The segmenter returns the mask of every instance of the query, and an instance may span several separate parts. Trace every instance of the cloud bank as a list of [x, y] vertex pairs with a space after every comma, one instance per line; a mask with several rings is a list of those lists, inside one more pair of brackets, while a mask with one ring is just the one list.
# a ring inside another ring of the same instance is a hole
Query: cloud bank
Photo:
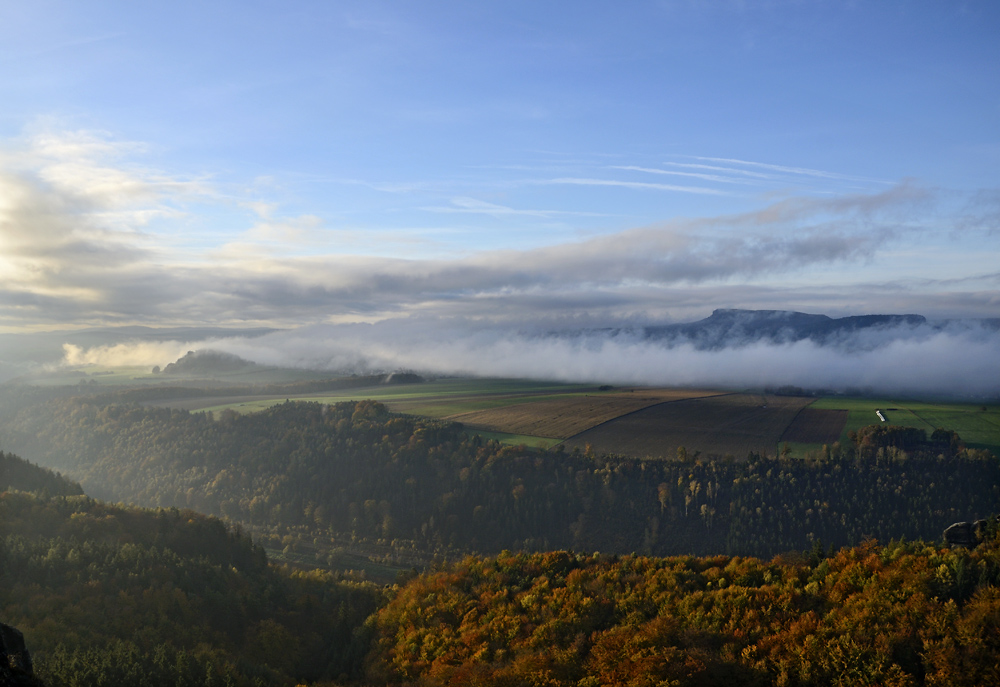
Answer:
[[[867, 387], [896, 392], [952, 390], [969, 395], [997, 395], [1000, 353], [995, 335], [956, 327], [896, 333], [882, 341], [854, 341], [855, 347], [757, 341], [708, 352], [682, 340], [650, 341], [635, 333], [642, 325], [700, 318], [715, 308], [790, 309], [833, 314], [916, 313], [938, 318], [995, 317], [1000, 311], [1000, 273], [982, 257], [997, 253], [996, 193], [987, 189], [965, 198], [908, 181], [877, 185], [879, 190], [826, 196], [777, 196], [746, 212], [671, 219], [518, 249], [441, 252], [428, 259], [350, 251], [336, 239], [348, 233], [317, 214], [287, 215], [270, 200], [219, 191], [210, 180], [173, 175], [130, 162], [143, 148], [102, 134], [42, 132], [0, 151], [0, 329], [12, 330], [140, 324], [156, 326], [276, 326], [292, 330], [258, 338], [167, 342], [64, 349], [65, 364], [167, 364], [190, 349], [212, 347], [264, 363], [335, 370], [412, 368], [436, 374], [475, 374], [626, 383], [743, 386], [790, 384], [838, 389]], [[775, 175], [822, 175], [827, 173], [723, 158], [692, 158], [698, 161], [665, 163], [666, 170], [621, 164], [616, 171], [663, 175], [673, 166], [687, 175], [709, 172], [755, 180]], [[570, 212], [532, 210], [452, 194], [451, 205], [425, 206], [438, 214], [487, 215], [514, 223]], [[215, 210], [227, 218], [242, 217], [243, 226], [214, 233], [201, 231]], [[561, 185], [598, 184], [591, 177], [557, 177]], [[642, 189], [665, 191], [671, 186], [641, 181]]]
[[825, 346], [808, 339], [789, 343], [733, 341], [722, 348], [704, 349], [681, 337], [665, 340], [649, 339], [641, 330], [552, 332], [516, 330], [467, 321], [420, 320], [411, 318], [368, 325], [318, 325], [251, 338], [231, 338], [196, 341], [122, 344], [85, 350], [67, 347], [65, 363], [166, 365], [192, 349], [211, 349], [231, 353], [261, 364], [327, 370], [338, 373], [409, 370], [438, 375], [515, 377], [576, 382], [734, 388], [738, 389], [788, 385], [840, 391], [865, 390], [877, 393], [950, 396], [968, 398], [1000, 398], [1000, 331], [974, 323], [952, 323], [945, 326], [895, 327], [867, 330]]
[[[284, 217], [269, 203], [227, 199], [204, 180], [183, 179], [122, 162], [134, 147], [94, 134], [38, 135], [0, 160], [0, 326], [191, 325], [201, 324], [298, 326], [305, 323], [367, 321], [406, 316], [466, 317], [511, 322], [580, 318], [596, 321], [678, 318], [703, 314], [716, 307], [784, 307], [872, 311], [916, 310], [910, 303], [962, 315], [987, 315], [996, 309], [998, 275], [986, 275], [973, 285], [932, 288], [911, 278], [872, 284], [850, 279], [819, 285], [806, 278], [811, 269], [846, 274], [930, 230], [918, 220], [935, 214], [936, 193], [907, 181], [876, 192], [824, 198], [792, 196], [750, 212], [713, 217], [685, 218], [522, 250], [484, 250], [454, 257], [413, 259], [344, 253], [322, 241], [332, 231], [318, 216]], [[253, 214], [244, 230], [213, 241], [182, 241], [177, 229], [213, 203], [230, 204]], [[519, 217], [513, 208], [462, 200], [458, 209]]]

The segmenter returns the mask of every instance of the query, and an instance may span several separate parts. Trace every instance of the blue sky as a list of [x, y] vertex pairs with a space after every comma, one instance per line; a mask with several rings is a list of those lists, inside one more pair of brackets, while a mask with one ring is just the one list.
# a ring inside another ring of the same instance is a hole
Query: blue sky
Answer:
[[935, 317], [995, 317], [1000, 315], [1000, 9], [996, 2], [186, 2], [37, 2], [0, 6], [0, 270], [0, 331], [124, 324], [291, 326], [420, 317], [587, 324], [697, 319], [720, 307], [793, 309], [834, 314], [916, 312]]

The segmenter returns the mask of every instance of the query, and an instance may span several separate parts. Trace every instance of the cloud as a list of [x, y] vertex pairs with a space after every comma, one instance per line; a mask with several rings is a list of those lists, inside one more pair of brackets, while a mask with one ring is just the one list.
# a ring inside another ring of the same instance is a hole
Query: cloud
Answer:
[[[667, 170], [628, 165], [626, 166], [612, 166], [611, 169], [642, 172], [652, 174], [678, 176], [697, 178], [709, 181], [715, 181], [725, 183], [745, 184], [747, 185], [759, 183], [759, 182], [713, 174], [709, 174], [694, 172], [683, 172], [672, 170]], [[715, 167], [711, 169], [723, 170], [724, 168]]]
[[138, 143], [113, 140], [107, 133], [90, 131], [58, 132], [42, 130], [28, 136], [26, 143], [13, 157], [20, 162], [19, 166], [33, 169], [40, 180], [46, 183], [55, 191], [78, 199], [90, 205], [91, 211], [102, 211], [104, 221], [118, 213], [127, 217], [122, 226], [142, 224], [141, 218], [156, 210], [172, 215], [176, 210], [159, 202], [164, 200], [173, 201], [181, 197], [205, 196], [212, 194], [204, 180], [176, 178], [156, 171], [122, 164], [125, 158], [145, 152], [145, 145]]
[[750, 161], [728, 158], [693, 156], [699, 160], [747, 166], [789, 174], [836, 180], [873, 182], [884, 184], [891, 184], [888, 181], [806, 168], [786, 166]]
[[[749, 212], [681, 219], [527, 249], [472, 252], [458, 257], [426, 259], [353, 255], [328, 248], [335, 237], [343, 247], [349, 235], [315, 215], [283, 216], [275, 202], [227, 199], [204, 180], [180, 178], [128, 163], [143, 147], [84, 132], [65, 135], [36, 134], [0, 157], [0, 325], [222, 324], [231, 326], [286, 325], [296, 329], [259, 338], [124, 344], [63, 350], [65, 364], [165, 364], [194, 348], [217, 348], [263, 363], [341, 370], [414, 368], [439, 374], [476, 374], [632, 383], [742, 386], [791, 384], [835, 388], [853, 386], [912, 393], [959, 388], [973, 395], [996, 394], [1000, 376], [997, 335], [956, 328], [894, 334], [886, 338], [825, 347], [806, 341], [785, 345], [759, 342], [708, 352], [683, 341], [653, 342], [628, 332], [643, 324], [673, 318], [697, 319], [716, 307], [764, 307], [832, 312], [848, 310], [981, 315], [998, 311], [996, 275], [988, 270], [946, 280], [921, 273], [875, 281], [852, 278], [821, 286], [812, 276], [817, 269], [853, 269], [924, 232], [934, 231], [938, 193], [908, 181], [874, 193], [852, 193], [829, 198], [790, 197]], [[185, 221], [193, 203], [226, 202], [254, 213], [238, 240], [212, 242], [197, 255], [175, 248], [172, 228]], [[458, 195], [444, 211], [512, 218], [573, 213], [516, 208]], [[985, 190], [971, 199], [955, 221], [972, 218], [964, 230], [994, 237], [995, 194]], [[547, 182], [673, 190], [695, 188], [565, 177]], [[603, 328], [619, 332], [553, 336], [551, 332]], [[325, 324], [354, 321], [374, 324]]]
[[1000, 189], [980, 189], [969, 198], [962, 210], [962, 215], [956, 227], [957, 230], [963, 230], [984, 231], [991, 235], [1000, 234]]
[[85, 348], [68, 343], [63, 345], [64, 354], [62, 364], [72, 366], [92, 365], [105, 366], [151, 366], [177, 360], [193, 347], [200, 348], [199, 344], [189, 342], [168, 341], [164, 342], [134, 342]]
[[[282, 247], [293, 246], [297, 244], [314, 242], [316, 230], [323, 228], [324, 224], [323, 219], [315, 215], [304, 215], [292, 218], [272, 219], [269, 215], [265, 215], [250, 229], [244, 235], [245, 240], [257, 243], [276, 244]], [[268, 247], [273, 250], [273, 245]]]
[[678, 192], [705, 195], [729, 195], [724, 191], [701, 187], [682, 186], [656, 183], [603, 179], [564, 177], [535, 182], [542, 184], [622, 187], [643, 190], [654, 190]]
[[216, 339], [203, 342], [122, 345], [85, 351], [67, 347], [66, 362], [84, 361], [105, 364], [167, 364], [194, 347], [225, 351], [262, 364], [352, 372], [414, 370], [433, 374], [513, 377], [578, 382], [720, 387], [738, 389], [786, 385], [837, 390], [864, 389], [887, 394], [942, 394], [972, 398], [1000, 396], [1000, 333], [972, 323], [954, 323], [946, 328], [903, 327], [868, 330], [845, 337], [832, 345], [820, 345], [808, 339], [786, 344], [734, 341], [723, 349], [703, 350], [682, 339], [664, 341], [644, 339], [640, 330], [594, 331], [557, 334], [492, 325], [468, 319], [409, 318], [368, 325], [318, 325], [251, 338]]
[[665, 162], [662, 164], [689, 169], [701, 169], [725, 172], [729, 174], [735, 174], [765, 180], [774, 179], [776, 175], [752, 171], [731, 167], [722, 167], [715, 165], [709, 165], [694, 163]]
[[[819, 287], [806, 278], [807, 270], [838, 269], [844, 275], [930, 227], [920, 222], [936, 202], [935, 192], [908, 181], [875, 193], [853, 193], [830, 198], [791, 197], [745, 213], [678, 219], [530, 249], [477, 251], [447, 258], [380, 257], [351, 254], [363, 231], [331, 227], [318, 215], [283, 216], [274, 202], [227, 198], [203, 180], [175, 177], [128, 163], [143, 147], [114, 141], [104, 135], [84, 132], [64, 135], [35, 134], [0, 158], [0, 325], [204, 324], [293, 326], [332, 321], [367, 321], [411, 315], [472, 318], [502, 322], [575, 320], [615, 322], [703, 316], [714, 307], [791, 307], [819, 310], [853, 308], [863, 312], [886, 303], [912, 313], [930, 301], [946, 307], [945, 293], [968, 314], [989, 313], [997, 293], [990, 283], [933, 285], [922, 275], [881, 285], [851, 277], [838, 286]], [[235, 240], [202, 238], [196, 248], [185, 248], [176, 231], [200, 208], [199, 203], [223, 203], [255, 213]], [[555, 210], [524, 210], [458, 195], [446, 210], [514, 219], [525, 214], [547, 216]], [[566, 183], [620, 183], [581, 179], [561, 179]]]
[[584, 212], [563, 210], [531, 210], [517, 209], [466, 197], [458, 197], [451, 200], [451, 206], [431, 206], [419, 208], [422, 210], [441, 213], [472, 214], [483, 214], [497, 217], [506, 216], [522, 216], [548, 218], [561, 215], [578, 216], [606, 216], [605, 213]]
[[135, 262], [146, 251], [137, 238], [93, 221], [87, 215], [93, 207], [86, 199], [63, 193], [36, 179], [8, 173], [0, 173], [0, 251], [0, 260], [4, 274], [3, 290], [42, 295], [70, 290], [94, 293], [96, 285], [91, 279], [97, 272], [113, 271], [122, 265]]
[[98, 284], [90, 279], [97, 272], [110, 273], [149, 258], [152, 248], [142, 230], [157, 217], [177, 218], [182, 213], [176, 201], [183, 197], [207, 194], [205, 187], [199, 182], [175, 179], [146, 170], [128, 168], [112, 162], [141, 148], [135, 144], [114, 142], [102, 135], [86, 132], [58, 134], [42, 132], [29, 136], [22, 145], [0, 151], [0, 241], [7, 285], [16, 284], [18, 290], [44, 293], [67, 288], [96, 292]]

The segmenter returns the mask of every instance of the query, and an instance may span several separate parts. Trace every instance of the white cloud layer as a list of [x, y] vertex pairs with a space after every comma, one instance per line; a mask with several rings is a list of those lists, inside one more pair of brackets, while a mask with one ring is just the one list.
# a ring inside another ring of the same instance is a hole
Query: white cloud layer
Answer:
[[[42, 132], [0, 152], [0, 325], [7, 329], [128, 324], [170, 325], [283, 326], [291, 330], [257, 338], [159, 342], [64, 349], [64, 364], [165, 364], [194, 348], [218, 348], [266, 364], [339, 370], [412, 368], [436, 374], [475, 374], [626, 383], [743, 386], [792, 384], [827, 388], [868, 387], [900, 393], [952, 390], [975, 396], [1000, 394], [1000, 350], [997, 334], [968, 328], [924, 329], [826, 347], [807, 341], [788, 344], [736, 342], [721, 351], [701, 350], [684, 341], [656, 342], [627, 333], [554, 336], [548, 333], [698, 319], [716, 307], [791, 309], [832, 314], [915, 313], [940, 317], [988, 317], [1000, 312], [1000, 278], [987, 256], [997, 253], [996, 192], [984, 191], [959, 199], [906, 181], [875, 192], [826, 197], [787, 197], [743, 213], [678, 219], [519, 250], [489, 250], [425, 259], [348, 254], [327, 242], [346, 233], [316, 214], [284, 215], [273, 199], [228, 197], [204, 181], [187, 179], [128, 163], [141, 147], [91, 133], [52, 134]], [[178, 229], [196, 209], [212, 204], [243, 216], [244, 227], [187, 245]], [[453, 196], [448, 210], [512, 222], [555, 213]], [[706, 158], [681, 168], [732, 172], [805, 174], [811, 170]], [[925, 268], [934, 261], [959, 266], [942, 277]], [[956, 249], [971, 235], [979, 241], [974, 252]], [[858, 269], [871, 263], [892, 267], [883, 273]], [[566, 177], [559, 182], [591, 184], [591, 180]]]
[[598, 383], [720, 387], [737, 389], [787, 385], [838, 390], [865, 389], [883, 393], [993, 398], [1000, 396], [1000, 332], [959, 322], [943, 328], [929, 326], [866, 330], [826, 346], [807, 340], [784, 344], [761, 341], [732, 344], [721, 349], [703, 350], [682, 339], [656, 342], [631, 331], [564, 334], [534, 333], [464, 321], [406, 319], [386, 321], [373, 325], [319, 325], [252, 338], [233, 338], [202, 341], [122, 344], [85, 350], [67, 346], [65, 363], [166, 365], [193, 348], [225, 351], [262, 364], [350, 372], [413, 370], [432, 374], [512, 377]]
[[141, 366], [161, 364], [160, 361], [172, 362], [183, 356], [187, 351], [200, 347], [198, 342], [158, 341], [156, 342], [132, 342], [101, 346], [85, 347], [67, 343], [62, 346], [64, 354], [62, 364], [68, 366], [83, 366], [87, 365], [106, 366]]
[[[945, 231], [971, 232], [990, 245], [997, 243], [992, 198], [986, 191], [967, 201], [949, 225], [938, 194], [909, 181], [875, 192], [823, 198], [789, 197], [740, 214], [678, 219], [520, 250], [489, 250], [425, 259], [350, 254], [342, 238], [361, 234], [331, 227], [318, 215], [285, 216], [269, 199], [229, 197], [202, 180], [185, 179], [128, 162], [143, 147], [87, 132], [55, 134], [42, 132], [28, 137], [0, 154], [0, 327], [16, 328], [129, 324], [172, 325], [284, 326], [416, 316], [455, 317], [519, 324], [572, 321], [594, 325], [698, 318], [716, 307], [799, 309], [826, 312], [918, 312], [933, 316], [989, 316], [998, 311], [996, 277], [977, 271], [952, 274], [949, 283], [897, 261], [884, 280], [859, 279], [858, 267], [907, 251], [919, 253], [921, 237]], [[229, 233], [192, 238], [183, 227], [196, 211], [213, 204], [246, 222]], [[459, 196], [452, 208], [518, 223], [524, 217], [556, 211], [528, 211]], [[981, 262], [988, 249], [971, 255]], [[966, 267], [963, 255], [951, 261]]]

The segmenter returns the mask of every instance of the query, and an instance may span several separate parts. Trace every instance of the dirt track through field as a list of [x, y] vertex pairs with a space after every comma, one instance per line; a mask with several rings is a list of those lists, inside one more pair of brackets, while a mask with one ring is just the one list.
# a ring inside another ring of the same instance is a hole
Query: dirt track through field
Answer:
[[660, 403], [612, 420], [573, 436], [564, 442], [567, 448], [584, 448], [589, 444], [597, 453], [614, 453], [638, 457], [673, 458], [678, 455], [678, 447], [683, 446], [689, 455], [699, 452], [706, 457], [731, 456], [742, 460], [750, 451], [775, 453], [779, 439], [801, 409], [814, 399], [806, 398], [752, 395], [748, 394], [729, 394], [710, 397]]
[[825, 410], [809, 408], [803, 408], [781, 436], [780, 441], [830, 444], [838, 441], [848, 420], [849, 410]]

